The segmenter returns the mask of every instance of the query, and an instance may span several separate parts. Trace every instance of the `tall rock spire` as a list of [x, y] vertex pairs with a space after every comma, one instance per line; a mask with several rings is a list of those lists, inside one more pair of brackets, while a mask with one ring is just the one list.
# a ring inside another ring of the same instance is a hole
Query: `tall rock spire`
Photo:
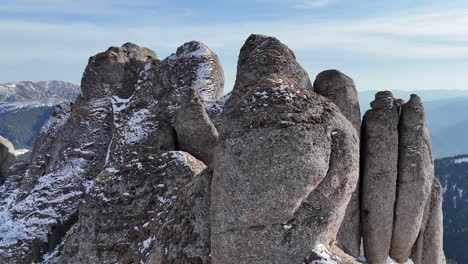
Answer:
[[425, 119], [423, 106], [419, 97], [413, 94], [408, 102], [401, 106], [401, 112], [399, 124], [399, 143], [398, 166], [397, 195], [394, 213], [394, 223], [390, 255], [395, 261], [404, 262], [410, 257], [412, 246], [415, 242], [422, 226], [424, 208], [430, 196], [434, 175], [434, 169], [431, 146], [427, 124]]
[[394, 104], [394, 99], [391, 92], [386, 91], [375, 94], [375, 100], [371, 103], [372, 109], [366, 112], [363, 119], [362, 134], [362, 190], [362, 206], [361, 210], [363, 239], [366, 256], [369, 263], [376, 264], [380, 264], [385, 262], [389, 253], [390, 249], [393, 228], [394, 206], [396, 195], [397, 170], [398, 166], [398, 127], [399, 113], [397, 108]]
[[[317, 75], [314, 85], [314, 91], [330, 100], [337, 105], [341, 112], [353, 125], [359, 136], [361, 128], [361, 116], [357, 91], [353, 80], [348, 76], [337, 70], [326, 70]], [[360, 253], [361, 234], [360, 221], [360, 190], [359, 181], [348, 205], [344, 218], [337, 236], [337, 241], [347, 252], [355, 257], [359, 257]]]

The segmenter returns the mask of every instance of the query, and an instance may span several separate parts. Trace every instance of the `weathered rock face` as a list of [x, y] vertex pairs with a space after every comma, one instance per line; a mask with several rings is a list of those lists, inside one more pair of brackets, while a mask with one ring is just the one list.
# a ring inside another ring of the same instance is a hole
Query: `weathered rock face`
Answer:
[[440, 185], [435, 178], [432, 157], [430, 140], [422, 103], [417, 95], [412, 95], [407, 103], [400, 99], [394, 99], [391, 93], [386, 91], [376, 93], [375, 100], [371, 104], [373, 109], [368, 111], [364, 117], [362, 132], [363, 148], [362, 167], [362, 229], [365, 253], [369, 263], [385, 263], [388, 256], [401, 263], [406, 262], [410, 256], [415, 264], [432, 263], [446, 263], [442, 247], [442, 217]]
[[[360, 134], [361, 126], [361, 117], [357, 91], [353, 80], [349, 77], [337, 70], [327, 70], [320, 73], [317, 77], [314, 83], [314, 91], [330, 100], [337, 105], [343, 115], [353, 124], [354, 128], [358, 131], [358, 135]], [[358, 258], [360, 254], [361, 233], [360, 226], [360, 208], [359, 181], [348, 205], [344, 218], [337, 237], [337, 240], [348, 253]]]
[[[10, 167], [0, 188], [0, 263], [133, 263], [164, 264], [194, 263], [198, 264], [261, 263], [355, 263], [359, 241], [359, 195], [362, 200], [362, 234], [369, 263], [381, 264], [390, 253], [401, 259], [408, 257], [408, 246], [415, 263], [443, 263], [440, 185], [433, 178], [430, 160], [430, 144], [420, 103], [415, 96], [405, 105], [387, 92], [378, 93], [370, 111], [366, 114], [363, 126], [363, 175], [361, 193], [355, 192], [359, 175], [359, 108], [352, 79], [337, 71], [326, 71], [317, 77], [315, 92], [306, 73], [296, 61], [292, 51], [275, 38], [252, 34], [241, 50], [235, 89], [223, 97], [223, 72], [216, 55], [202, 43], [193, 41], [179, 47], [176, 53], [161, 61], [150, 50], [128, 43], [91, 57], [82, 79], [83, 96], [74, 103], [61, 104], [42, 130], [33, 149], [31, 164], [18, 163]], [[404, 202], [415, 197], [410, 188], [425, 197], [425, 201]], [[405, 236], [397, 236], [397, 225], [409, 230]], [[413, 162], [424, 169], [414, 171]]]
[[173, 124], [177, 138], [177, 143], [179, 148], [189, 152], [202, 161], [207, 164], [211, 164], [212, 158], [212, 151], [218, 139], [218, 133], [210, 119], [205, 109], [205, 103], [214, 101], [222, 97], [224, 81], [223, 72], [216, 55], [207, 47], [203, 43], [193, 41], [183, 45], [177, 49], [177, 53], [172, 55], [161, 62], [156, 67], [154, 77], [153, 93], [154, 97], [159, 102], [159, 107], [164, 111], [168, 112], [169, 118]]
[[2, 183], [6, 174], [7, 173], [9, 168], [15, 163], [16, 159], [14, 152], [14, 148], [13, 146], [7, 139], [0, 136], [0, 183]]
[[[216, 143], [217, 132], [206, 113], [204, 102], [216, 99], [222, 91], [222, 71], [218, 63], [216, 55], [200, 42], [191, 42], [185, 44], [173, 55], [162, 61], [149, 61], [145, 64], [132, 94], [128, 100], [119, 99], [114, 96], [114, 122], [113, 137], [108, 152], [108, 161], [103, 171], [95, 178], [84, 203], [80, 208], [80, 219], [67, 236], [62, 255], [58, 258], [58, 263], [113, 263], [119, 261], [126, 263], [209, 263], [210, 246], [209, 217], [211, 173], [202, 162], [190, 154], [178, 150], [186, 148], [209, 164], [212, 145]], [[199, 83], [208, 83], [213, 86], [202, 85]]]
[[424, 263], [435, 264], [446, 263], [443, 251], [443, 227], [439, 224], [442, 223], [442, 193], [441, 186], [438, 180], [434, 178], [432, 183], [430, 195], [426, 202], [424, 214], [422, 221], [421, 229], [415, 244], [413, 247], [411, 257], [415, 264], [420, 264]]
[[[66, 104], [57, 108], [55, 113], [42, 129], [33, 150], [32, 161], [29, 170], [17, 185], [16, 189], [10, 188], [5, 189], [5, 193], [10, 193], [9, 198], [11, 202], [0, 211], [1, 224], [4, 236], [0, 240], [0, 262], [11, 263], [29, 263], [33, 261], [40, 261], [47, 252], [53, 251], [61, 242], [67, 230], [76, 222], [78, 209], [83, 199], [87, 194], [89, 186], [102, 169], [107, 160], [108, 146], [111, 140], [114, 120], [113, 113], [113, 103], [110, 97], [80, 97], [74, 105]], [[98, 75], [108, 70], [105, 66], [102, 70], [89, 68], [87, 69]]]
[[371, 263], [380, 264], [385, 262], [389, 253], [391, 243], [393, 227], [394, 206], [396, 197], [396, 189], [398, 161], [398, 129], [399, 113], [398, 109], [394, 107], [392, 94], [389, 92], [381, 92], [376, 94], [375, 99], [371, 104], [373, 108], [365, 113], [363, 120], [362, 133], [362, 178], [362, 209], [361, 209], [363, 241], [367, 259]]
[[111, 47], [106, 52], [100, 53], [90, 58], [82, 78], [81, 85], [83, 97], [87, 99], [94, 98], [96, 99], [116, 95], [122, 98], [128, 98], [133, 92], [139, 73], [138, 68], [145, 63], [148, 58], [152, 59], [156, 59], [156, 54], [152, 51], [146, 48], [141, 48], [131, 43], [127, 43], [120, 47]]
[[[334, 240], [358, 176], [358, 140], [356, 131], [333, 104], [312, 91], [302, 75], [296, 75], [302, 69], [291, 67], [298, 64], [289, 61], [292, 53], [276, 39], [262, 36], [251, 36], [242, 49], [238, 69], [238, 80], [231, 96], [228, 100], [222, 114], [220, 128], [220, 142], [215, 151], [212, 188], [212, 238], [212, 263], [296, 263], [303, 260], [315, 243], [328, 243]], [[257, 82], [243, 82], [243, 76], [256, 76]], [[288, 62], [290, 68], [283, 67], [277, 63]], [[264, 61], [275, 62], [266, 66]]]
[[411, 253], [411, 249], [417, 238], [421, 228], [425, 205], [430, 195], [434, 177], [434, 169], [431, 150], [431, 145], [427, 126], [424, 115], [424, 110], [420, 98], [416, 95], [412, 95], [410, 100], [401, 107], [401, 111], [399, 125], [399, 145], [398, 168], [397, 196], [394, 213], [394, 226], [390, 256], [394, 259], [400, 262], [405, 262], [409, 257]]
[[232, 92], [231, 99], [226, 103], [237, 103], [245, 94], [250, 87], [256, 84], [263, 78], [276, 73], [279, 76], [286, 77], [297, 82], [298, 87], [302, 87], [312, 92], [313, 88], [307, 73], [298, 63], [294, 54], [288, 47], [276, 39], [271, 37], [253, 34], [247, 39], [240, 52], [237, 69], [237, 73], [235, 87]]
[[314, 91], [330, 100], [338, 106], [344, 116], [351, 122], [358, 132], [360, 132], [361, 126], [361, 118], [358, 95], [354, 81], [348, 76], [337, 70], [327, 70], [318, 74], [314, 82], [313, 87]]

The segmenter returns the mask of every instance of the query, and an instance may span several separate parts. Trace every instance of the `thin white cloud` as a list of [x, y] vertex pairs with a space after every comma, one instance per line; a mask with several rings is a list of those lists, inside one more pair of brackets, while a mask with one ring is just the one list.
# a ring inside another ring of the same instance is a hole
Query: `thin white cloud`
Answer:
[[331, 0], [305, 0], [300, 3], [295, 4], [294, 7], [300, 9], [306, 9], [319, 8], [327, 6], [331, 4], [332, 4], [333, 1]]
[[[276, 36], [296, 51], [336, 51], [367, 56], [375, 56], [405, 59], [441, 59], [468, 58], [468, 9], [441, 13], [416, 14], [403, 16], [391, 16], [374, 19], [352, 20], [332, 22], [277, 21], [268, 23], [254, 22], [199, 25], [180, 25], [174, 24], [170, 27], [141, 25], [142, 26], [100, 26], [87, 23], [67, 23], [61, 24], [8, 20], [0, 20], [0, 31], [6, 40], [0, 43], [0, 56], [3, 61], [18, 59], [25, 60], [42, 56], [46, 58], [59, 58], [60, 50], [70, 55], [63, 59], [76, 59], [76, 54], [70, 54], [68, 50], [75, 50], [79, 54], [101, 50], [108, 45], [118, 45], [127, 41], [132, 41], [147, 45], [165, 54], [169, 53], [184, 42], [195, 39], [203, 41], [214, 49], [233, 50], [237, 51], [246, 37], [251, 33], [260, 33]], [[51, 57], [49, 53], [56, 54]]]
[[[238, 52], [244, 41], [251, 32], [275, 36], [294, 50], [300, 61], [303, 57], [313, 58], [315, 54], [326, 58], [325, 54], [340, 54], [353, 57], [358, 61], [362, 59], [379, 60], [399, 60], [402, 65], [407, 61], [423, 64], [468, 60], [468, 9], [434, 13], [420, 13], [400, 15], [388, 15], [377, 18], [349, 19], [338, 21], [322, 21], [288, 20], [268, 22], [253, 21], [188, 25], [184, 24], [172, 24], [168, 26], [157, 23], [146, 23], [136, 26], [125, 26], [99, 25], [88, 23], [50, 23], [0, 18], [0, 30], [2, 37], [0, 44], [0, 57], [3, 65], [42, 62], [52, 66], [65, 62], [80, 64], [84, 68], [88, 57], [113, 45], [120, 45], [129, 41], [148, 47], [156, 51], [160, 58], [164, 58], [186, 41], [201, 40], [221, 56], [227, 79], [235, 77], [235, 65]], [[318, 62], [308, 61], [304, 64], [313, 66]]]
[[[159, 1], [155, 0], [135, 0], [131, 1], [117, 0], [83, 0], [79, 1], [71, 0], [43, 0], [39, 1], [35, 0], [2, 0], [0, 7], [0, 12], [3, 12], [13, 14], [24, 14], [28, 13], [41, 14], [77, 15], [88, 15], [93, 16], [97, 15], [102, 16], [131, 16], [142, 15], [142, 13], [154, 13], [154, 9], [150, 9], [140, 8], [153, 5]], [[139, 10], [135, 10], [135, 8], [139, 8]]]

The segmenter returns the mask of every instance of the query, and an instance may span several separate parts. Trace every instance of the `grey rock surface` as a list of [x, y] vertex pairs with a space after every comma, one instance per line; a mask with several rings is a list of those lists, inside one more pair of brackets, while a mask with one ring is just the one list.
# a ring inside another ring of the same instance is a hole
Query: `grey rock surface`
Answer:
[[2, 183], [4, 179], [5, 178], [9, 168], [15, 163], [16, 159], [14, 146], [5, 138], [0, 136], [0, 183]]
[[337, 70], [327, 70], [318, 74], [314, 82], [313, 87], [314, 91], [330, 100], [338, 106], [342, 113], [353, 125], [359, 133], [361, 128], [361, 118], [358, 95], [356, 87], [353, 80], [348, 76]]
[[[58, 263], [112, 263], [119, 261], [126, 263], [210, 263], [210, 229], [209, 220], [211, 173], [204, 163], [188, 153], [178, 150], [200, 145], [206, 137], [211, 144], [215, 144], [217, 132], [206, 114], [204, 102], [219, 95], [209, 93], [207, 89], [198, 90], [195, 83], [208, 80], [217, 89], [222, 89], [222, 72], [220, 67], [206, 72], [202, 75], [197, 74], [199, 68], [206, 64], [217, 62], [216, 55], [200, 42], [191, 42], [179, 48], [176, 55], [172, 55], [163, 61], [150, 60], [145, 63], [133, 88], [134, 92], [128, 99], [112, 96], [114, 121], [111, 143], [108, 148], [108, 158], [104, 168], [93, 181], [88, 194], [80, 209], [80, 217], [67, 236]], [[210, 151], [211, 146], [189, 149], [195, 156], [208, 157], [199, 154]]]
[[397, 195], [394, 213], [394, 223], [390, 255], [395, 261], [404, 262], [410, 257], [412, 246], [416, 240], [422, 225], [425, 204], [430, 196], [434, 175], [434, 167], [432, 156], [431, 144], [427, 124], [425, 118], [423, 106], [420, 99], [417, 95], [411, 95], [411, 99], [406, 104], [402, 105], [399, 124], [399, 145], [398, 168]]
[[415, 264], [445, 264], [446, 261], [443, 249], [443, 229], [442, 220], [443, 216], [442, 211], [442, 191], [441, 186], [437, 178], [433, 178], [433, 183], [432, 183], [430, 196], [425, 205], [425, 210], [420, 232], [412, 250], [411, 258]]
[[[299, 64], [296, 60], [295, 54], [286, 45], [282, 43], [276, 38], [257, 34], [251, 34], [241, 49], [238, 60], [236, 80], [233, 91], [231, 93], [230, 100], [226, 103], [231, 104], [235, 104], [246, 94], [248, 89], [259, 82], [263, 78], [272, 74], [283, 76], [295, 81], [299, 87], [303, 87], [308, 90], [314, 90], [307, 73]], [[255, 59], [255, 63], [252, 63]]]
[[[147, 264], [312, 263], [319, 260], [331, 263], [358, 263], [349, 253], [355, 255], [360, 234], [356, 216], [359, 210], [356, 188], [359, 178], [359, 163], [363, 164], [361, 221], [365, 248], [369, 263], [382, 264], [390, 253], [392, 234], [396, 233], [395, 225], [407, 226], [421, 218], [420, 227], [413, 226], [408, 235], [418, 237], [414, 243], [399, 243], [411, 247], [415, 263], [443, 263], [441, 196], [437, 180], [432, 184], [432, 192], [421, 205], [425, 210], [412, 210], [416, 203], [399, 203], [414, 194], [409, 192], [413, 178], [433, 180], [430, 164], [426, 164], [430, 148], [421, 107], [416, 97], [406, 104], [386, 92], [379, 92], [363, 122], [363, 156], [360, 158], [359, 117], [354, 86], [350, 78], [336, 71], [323, 72], [316, 81], [317, 93], [290, 49], [272, 36], [251, 35], [241, 49], [236, 83], [233, 92], [223, 97], [223, 73], [216, 54], [200, 42], [192, 41], [179, 47], [176, 53], [161, 61], [151, 50], [129, 43], [91, 57], [82, 79], [83, 93], [75, 103], [66, 102], [58, 106], [36, 140], [29, 163], [21, 161], [10, 167], [0, 188], [0, 263], [143, 263]], [[397, 166], [404, 176], [413, 175], [409, 182], [403, 177], [397, 182]], [[411, 166], [415, 161], [424, 168], [416, 175]], [[398, 155], [407, 155], [411, 158], [398, 163]], [[416, 155], [407, 151], [413, 148], [413, 142], [420, 153]], [[399, 144], [398, 125], [400, 111], [401, 116]], [[416, 191], [424, 195], [422, 185]]]
[[241, 50], [236, 85], [222, 112], [220, 126], [220, 142], [215, 151], [214, 157], [212, 191], [211, 245], [212, 263], [295, 263], [303, 260], [317, 242], [330, 243], [336, 236], [347, 204], [356, 185], [358, 174], [358, 139], [356, 131], [335, 105], [313, 92], [300, 67], [296, 63], [290, 50], [274, 38], [253, 35], [249, 38]]
[[[1, 209], [0, 214], [2, 228], [4, 235], [0, 240], [0, 261], [8, 263], [24, 263], [41, 260], [47, 253], [59, 248], [66, 232], [77, 220], [78, 209], [95, 177], [99, 175], [109, 160], [109, 147], [112, 143], [113, 132], [118, 124], [116, 117], [123, 103], [119, 95], [122, 91], [120, 87], [127, 87], [131, 91], [136, 89], [135, 85], [131, 87], [125, 84], [126, 80], [139, 76], [146, 64], [134, 58], [134, 44], [126, 44], [121, 48], [112, 48], [98, 56], [105, 57], [97, 63], [93, 58], [84, 75], [86, 96], [79, 98], [75, 104], [66, 104], [59, 106], [53, 116], [42, 129], [33, 150], [32, 161], [29, 170], [18, 184], [16, 190], [6, 188], [5, 192], [10, 194], [11, 203]], [[115, 63], [120, 63], [116, 58], [126, 63], [124, 68], [115, 67]], [[108, 86], [111, 81], [114, 86]], [[5, 188], [14, 185], [8, 184]]]
[[121, 98], [128, 98], [133, 93], [139, 72], [137, 69], [143, 65], [147, 59], [156, 59], [156, 54], [152, 51], [146, 48], [141, 48], [131, 43], [127, 43], [120, 47], [111, 47], [106, 51], [98, 54], [89, 58], [88, 64], [83, 75], [81, 82], [82, 96], [87, 99], [96, 98], [94, 99], [109, 97], [116, 95]]
[[362, 197], [361, 218], [364, 250], [368, 261], [376, 264], [385, 263], [390, 250], [393, 227], [394, 207], [396, 197], [398, 158], [398, 129], [399, 113], [397, 108], [393, 104], [393, 98], [390, 92], [381, 92], [376, 94], [374, 103], [371, 103], [374, 109], [367, 111], [363, 118], [362, 135], [362, 165], [361, 169], [362, 177], [362, 187], [361, 191]]
[[[314, 91], [330, 100], [337, 105], [343, 115], [349, 120], [360, 136], [361, 124], [361, 116], [357, 91], [353, 80], [343, 73], [337, 70], [327, 70], [318, 74], [314, 83]], [[360, 255], [361, 232], [360, 227], [360, 208], [359, 181], [348, 205], [342, 224], [338, 233], [337, 240], [345, 250], [348, 253], [356, 257]]]
[[178, 48], [176, 53], [170, 56], [156, 65], [153, 82], [153, 96], [159, 103], [160, 107], [168, 110], [168, 118], [173, 125], [177, 139], [178, 147], [182, 150], [192, 153], [193, 155], [207, 164], [211, 164], [212, 160], [212, 151], [218, 139], [218, 134], [217, 130], [210, 119], [205, 108], [205, 103], [211, 102], [221, 98], [223, 93], [224, 79], [223, 71], [216, 54], [210, 50], [207, 46], [199, 42], [193, 41], [185, 44]]

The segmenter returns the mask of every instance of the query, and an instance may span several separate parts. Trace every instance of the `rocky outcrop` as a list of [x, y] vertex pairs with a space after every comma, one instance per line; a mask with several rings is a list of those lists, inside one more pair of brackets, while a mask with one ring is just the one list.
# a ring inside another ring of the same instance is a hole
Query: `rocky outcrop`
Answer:
[[[154, 52], [130, 43], [111, 48], [90, 58], [82, 79], [83, 95], [74, 103], [61, 104], [41, 131], [31, 155], [31, 164], [17, 163], [10, 168], [0, 189], [0, 263], [7, 263], [191, 263], [204, 264], [255, 263], [357, 263], [363, 258], [356, 259], [362, 234], [369, 264], [381, 264], [389, 254], [406, 259], [408, 245], [415, 263], [443, 263], [440, 188], [429, 169], [430, 145], [420, 103], [415, 96], [405, 105], [387, 92], [379, 92], [363, 122], [362, 155], [360, 159], [359, 110], [355, 88], [351, 79], [337, 70], [320, 73], [313, 86], [289, 47], [272, 37], [252, 34], [241, 49], [235, 86], [232, 92], [223, 96], [223, 73], [216, 54], [203, 44], [195, 41], [184, 43], [173, 55], [158, 61]], [[405, 201], [414, 196], [410, 189], [427, 196], [425, 201]], [[357, 188], [360, 160], [363, 164], [361, 189]], [[397, 236], [397, 227], [407, 230], [406, 236]], [[432, 189], [430, 194], [424, 192], [428, 181]], [[414, 172], [413, 163], [425, 168]], [[359, 228], [359, 210], [362, 217], [362, 232]]]
[[371, 103], [372, 109], [366, 112], [363, 119], [362, 134], [362, 190], [362, 209], [361, 209], [363, 241], [367, 259], [370, 263], [380, 264], [385, 262], [390, 250], [393, 229], [394, 207], [396, 196], [398, 160], [398, 131], [399, 111], [394, 105], [394, 100], [391, 92], [380, 92], [375, 95], [375, 100]]
[[[341, 112], [352, 124], [359, 136], [361, 128], [361, 116], [357, 91], [353, 80], [349, 77], [337, 70], [327, 70], [320, 73], [316, 78], [314, 85], [314, 91], [330, 100], [337, 105]], [[360, 257], [361, 232], [360, 227], [360, 208], [359, 181], [349, 203], [342, 223], [337, 238], [337, 240], [346, 251], [355, 257]]]
[[431, 146], [427, 125], [425, 120], [424, 111], [420, 98], [416, 95], [411, 95], [411, 99], [407, 103], [402, 105], [399, 124], [399, 143], [398, 166], [397, 196], [394, 213], [394, 225], [390, 255], [395, 261], [404, 262], [410, 257], [411, 249], [417, 238], [422, 225], [425, 204], [430, 196], [431, 188], [434, 177], [434, 167], [432, 159]]
[[376, 94], [375, 99], [371, 104], [373, 109], [368, 111], [364, 117], [362, 132], [363, 145], [362, 170], [362, 229], [365, 253], [369, 263], [385, 263], [388, 256], [400, 263], [405, 262], [411, 257], [415, 264], [432, 263], [445, 263], [445, 259], [442, 246], [442, 215], [440, 185], [434, 175], [431, 145], [423, 107], [420, 98], [413, 94], [407, 103], [400, 99], [395, 99], [390, 92], [384, 91]]
[[[237, 103], [245, 94], [250, 87], [258, 83], [261, 79], [273, 74], [286, 77], [297, 82], [298, 87], [303, 87], [304, 89], [312, 91], [313, 88], [307, 73], [298, 63], [294, 53], [284, 44], [272, 38], [261, 35], [252, 34], [247, 40], [241, 49], [238, 62], [236, 80], [230, 99], [227, 103]], [[252, 63], [254, 57], [258, 60]]]
[[9, 168], [15, 163], [16, 159], [16, 157], [14, 153], [14, 148], [12, 144], [5, 138], [0, 136], [0, 183], [2, 183], [4, 179], [5, 178]]
[[156, 54], [152, 51], [146, 48], [141, 48], [131, 43], [127, 43], [120, 47], [111, 47], [106, 51], [98, 54], [90, 58], [82, 78], [81, 83], [82, 94], [84, 98], [89, 99], [93, 98], [95, 99], [109, 97], [115, 95], [121, 98], [127, 98], [132, 95], [139, 73], [138, 68], [142, 66], [148, 59], [156, 59]]
[[[191, 42], [185, 44], [173, 55], [162, 61], [148, 61], [140, 75], [134, 94], [114, 111], [114, 122], [118, 121], [114, 129], [112, 142], [109, 147], [109, 161], [104, 169], [95, 179], [89, 191], [89, 195], [80, 209], [80, 218], [68, 235], [63, 248], [63, 253], [57, 261], [61, 263], [112, 263], [119, 261], [134, 263], [209, 263], [210, 246], [209, 217], [211, 172], [207, 169], [205, 164], [190, 154], [178, 150], [184, 149], [186, 140], [200, 140], [186, 143], [195, 145], [216, 140], [217, 132], [205, 112], [204, 101], [217, 97], [223, 83], [221, 69], [217, 64], [216, 55], [200, 42]], [[196, 84], [208, 80], [217, 88], [211, 94], [208, 89], [198, 90]], [[209, 145], [191, 150], [194, 155], [210, 152]], [[179, 126], [183, 114], [191, 116], [185, 118], [195, 127]], [[203, 75], [197, 74], [202, 66], [207, 67]], [[188, 129], [196, 138], [185, 137]], [[205, 127], [210, 127], [211, 134], [206, 132]]]
[[[304, 76], [296, 73], [302, 72], [293, 59], [292, 52], [276, 39], [264, 36], [252, 35], [241, 50], [236, 85], [222, 113], [220, 128], [220, 142], [215, 151], [214, 157], [212, 191], [211, 255], [213, 263], [297, 263], [310, 253], [310, 246], [320, 242], [329, 243], [335, 238], [347, 204], [356, 185], [358, 174], [358, 140], [356, 131], [345, 117], [341, 115], [336, 106], [313, 92]], [[252, 79], [243, 76], [255, 76], [256, 82]], [[263, 62], [275, 62], [267, 65]]]
[[[137, 55], [132, 48], [134, 44], [127, 44], [120, 48], [111, 48], [105, 53], [91, 59], [83, 78], [83, 92], [87, 91], [85, 97], [80, 97], [74, 105], [64, 105], [57, 108], [56, 112], [43, 128], [33, 149], [32, 164], [15, 191], [7, 188], [6, 193], [11, 193], [11, 202], [0, 211], [4, 236], [0, 240], [0, 261], [8, 263], [25, 263], [41, 260], [47, 252], [52, 251], [62, 242], [66, 231], [77, 221], [79, 206], [88, 193], [94, 178], [100, 174], [109, 158], [109, 149], [117, 121], [115, 117], [123, 104], [118, 96], [122, 91], [121, 86], [133, 90], [137, 88], [124, 86], [124, 79], [137, 77], [144, 68], [146, 62], [140, 60], [144, 51]], [[113, 68], [104, 64], [116, 64], [116, 51], [118, 51], [119, 60], [124, 61], [125, 66]], [[108, 58], [107, 61], [98, 58]], [[135, 72], [136, 67], [141, 70]]]
[[169, 118], [174, 127], [177, 140], [178, 148], [191, 153], [196, 157], [207, 164], [211, 164], [212, 158], [212, 151], [218, 139], [218, 133], [207, 113], [205, 107], [205, 103], [215, 101], [221, 97], [223, 93], [224, 77], [222, 68], [216, 55], [205, 45], [199, 42], [192, 41], [178, 48], [176, 53], [164, 60], [156, 66], [154, 77], [153, 93], [154, 97], [159, 102], [159, 107], [164, 111], [168, 112]]

